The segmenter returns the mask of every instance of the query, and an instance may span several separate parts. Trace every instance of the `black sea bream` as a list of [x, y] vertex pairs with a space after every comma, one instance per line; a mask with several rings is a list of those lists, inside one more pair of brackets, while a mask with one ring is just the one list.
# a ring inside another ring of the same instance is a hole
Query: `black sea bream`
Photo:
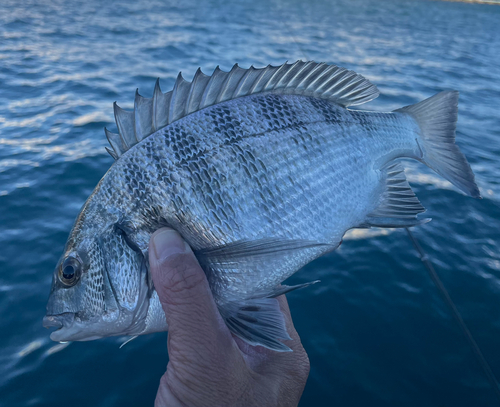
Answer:
[[348, 110], [348, 106], [361, 104], [378, 97], [378, 89], [359, 74], [333, 65], [299, 61], [276, 67], [241, 69], [236, 64], [229, 73], [216, 69], [210, 77], [197, 70], [192, 83], [179, 76], [173, 90], [163, 95], [157, 82], [152, 99], [136, 95], [134, 112], [127, 112], [115, 105], [115, 114], [119, 135], [105, 131], [112, 148], [108, 150], [116, 160], [84, 205], [76, 221], [55, 271], [44, 324], [60, 328], [50, 335], [56, 341], [90, 340], [113, 335], [138, 335], [168, 330], [164, 314], [148, 272], [148, 243], [153, 232], [164, 225], [176, 229], [193, 249], [204, 270], [220, 312], [230, 330], [248, 343], [278, 350], [289, 350], [280, 340], [288, 337], [275, 296], [302, 286], [288, 287], [279, 285], [306, 264], [339, 246], [347, 230], [360, 227], [410, 227], [429, 220], [416, 218], [424, 210], [406, 180], [399, 158], [412, 158], [423, 162], [469, 196], [480, 197], [469, 163], [454, 143], [457, 115], [458, 91], [443, 92], [417, 104], [386, 113]]

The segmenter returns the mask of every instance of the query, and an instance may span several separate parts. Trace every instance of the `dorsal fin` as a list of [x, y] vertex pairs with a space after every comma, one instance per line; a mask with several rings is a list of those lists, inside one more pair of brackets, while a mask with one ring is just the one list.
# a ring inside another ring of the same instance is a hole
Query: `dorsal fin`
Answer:
[[160, 88], [159, 81], [159, 77], [156, 82], [155, 87], [153, 94], [153, 109], [152, 116], [153, 126], [155, 131], [167, 125], [168, 123], [168, 111], [172, 93], [171, 91], [163, 94]]
[[362, 76], [344, 68], [323, 63], [298, 61], [292, 64], [286, 63], [280, 66], [268, 66], [259, 70], [252, 66], [248, 69], [244, 69], [235, 64], [230, 72], [224, 72], [217, 67], [211, 76], [207, 76], [198, 69], [192, 82], [187, 82], [180, 73], [171, 92], [162, 93], [157, 80], [152, 98], [145, 98], [136, 93], [134, 112], [126, 112], [114, 103], [115, 118], [119, 133], [118, 135], [105, 131], [113, 151], [108, 150], [115, 160], [135, 144], [159, 129], [194, 112], [221, 102], [245, 96], [261, 93], [290, 94], [308, 96], [329, 100], [345, 107], [365, 103], [379, 96], [379, 90]]
[[139, 94], [138, 90], [137, 88], [135, 97], [134, 106], [135, 135], [138, 141], [139, 141], [151, 134], [155, 131], [153, 124], [152, 116], [153, 112], [153, 98], [145, 98]]
[[121, 156], [122, 152], [127, 150], [126, 146], [121, 137], [120, 134], [110, 132], [106, 127], [105, 129], [105, 133], [108, 140], [112, 148], [113, 149], [108, 149], [110, 148], [106, 147], [107, 150], [113, 158], [117, 159]]
[[128, 112], [120, 108], [115, 101], [114, 105], [114, 112], [116, 124], [121, 138], [125, 146], [126, 150], [121, 152], [123, 153], [137, 143], [137, 140], [135, 136], [135, 125], [134, 112]]

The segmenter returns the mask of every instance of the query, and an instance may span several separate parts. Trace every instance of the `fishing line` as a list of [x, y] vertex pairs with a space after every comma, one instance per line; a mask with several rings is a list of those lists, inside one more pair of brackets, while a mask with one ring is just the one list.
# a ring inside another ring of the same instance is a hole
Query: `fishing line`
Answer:
[[428, 272], [430, 277], [439, 291], [448, 307], [452, 315], [459, 326], [472, 349], [491, 386], [495, 393], [498, 400], [500, 401], [500, 386], [492, 370], [471, 333], [448, 292], [435, 270], [429, 258], [418, 241], [410, 230], [406, 227], [406, 231], [416, 250], [421, 260]]
[[300, 52], [305, 56], [306, 60], [307, 61], [311, 61], [312, 59], [308, 57], [307, 53], [306, 53], [293, 34], [293, 32], [283, 17], [282, 9], [280, 4], [278, 4], [279, 14], [281, 18], [281, 21], [285, 27], [288, 32], [289, 37], [291, 38]]
[[[420, 259], [427, 270], [432, 281], [442, 296], [450, 311], [453, 317], [459, 326], [463, 334], [467, 340], [477, 360], [488, 380], [499, 402], [500, 402], [500, 386], [498, 381], [475, 340], [441, 280], [437, 274], [429, 258], [411, 231], [407, 228], [405, 228], [408, 235], [418, 254]], [[278, 5], [282, 23], [285, 27], [290, 37], [296, 45], [300, 52], [305, 56], [306, 60], [311, 60], [295, 38], [291, 29], [283, 17], [282, 11], [280, 5]]]

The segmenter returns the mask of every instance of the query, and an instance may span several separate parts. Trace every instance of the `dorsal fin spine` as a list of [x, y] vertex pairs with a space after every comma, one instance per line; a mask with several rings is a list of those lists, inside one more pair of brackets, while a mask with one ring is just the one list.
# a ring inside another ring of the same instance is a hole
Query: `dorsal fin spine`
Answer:
[[343, 86], [344, 82], [348, 81], [348, 73], [346, 70], [342, 70], [336, 75], [335, 76], [330, 87], [329, 87], [325, 93], [329, 93], [328, 92], [333, 90], [333, 91], [337, 92], [339, 88], [339, 86]]
[[242, 68], [238, 66], [234, 73], [234, 77], [232, 78], [230, 83], [228, 83], [229, 87], [227, 91], [227, 93], [228, 97], [226, 99], [228, 100], [239, 97], [238, 96], [237, 92], [239, 88], [240, 90], [240, 84], [244, 79], [247, 76], [248, 70]]
[[304, 86], [301, 86], [307, 79], [311, 73], [315, 71], [315, 66], [312, 64], [308, 62], [302, 69], [296, 78], [296, 84], [292, 85], [301, 92], [300, 91], [304, 90]]
[[153, 117], [152, 119], [153, 123], [154, 131], [158, 130], [159, 128], [157, 120], [158, 114], [158, 99], [162, 94], [159, 82], [160, 78], [157, 78], [155, 85], [155, 87], [153, 93], [153, 113], [152, 111]]
[[198, 83], [203, 80], [209, 77], [202, 72], [201, 68], [198, 68], [193, 78], [190, 89], [187, 99], [186, 105], [187, 105], [186, 109], [188, 113], [195, 111], [198, 107], [199, 105], [199, 101], [198, 101], [194, 98]]
[[110, 132], [106, 127], [105, 130], [105, 134], [114, 152], [114, 155], [108, 150], [112, 156], [116, 159], [122, 155], [123, 151], [126, 151], [126, 147], [124, 145], [123, 140], [120, 135], [120, 134]]
[[315, 77], [321, 76], [321, 74], [324, 69], [324, 64], [320, 64], [309, 72], [308, 74], [302, 81], [299, 85], [299, 87], [305, 89], [303, 90], [307, 90], [312, 82], [317, 78]]
[[177, 102], [183, 97], [184, 84], [188, 82], [184, 80], [181, 71], [177, 77], [172, 93], [169, 109], [169, 118], [168, 123], [170, 123], [183, 115], [185, 107], [185, 104]]
[[324, 72], [323, 76], [319, 78], [317, 78], [316, 82], [318, 82], [324, 77], [328, 78], [327, 80], [323, 80], [321, 84], [316, 88], [318, 92], [323, 93], [324, 93], [324, 89], [327, 87], [328, 83], [332, 80], [332, 76], [330, 75], [336, 75], [332, 72], [337, 72], [339, 68], [335, 66], [328, 66], [328, 67]]
[[276, 86], [277, 89], [283, 88], [287, 87], [290, 81], [293, 77], [295, 75], [295, 71], [301, 68], [297, 68], [297, 67], [301, 61], [297, 61], [294, 63], [289, 65], [289, 68], [285, 74], [280, 79]]
[[309, 74], [303, 81], [304, 85], [303, 84], [305, 92], [306, 91], [313, 87], [311, 85], [315, 83], [317, 79], [317, 78], [322, 77], [324, 70], [325, 72], [326, 65], [324, 64], [320, 64], [312, 71]]
[[119, 107], [115, 101], [114, 106], [115, 119], [119, 133], [119, 134], [128, 150], [137, 140], [135, 136], [135, 127], [134, 112], [128, 112]]
[[251, 66], [247, 69], [245, 73], [240, 80], [233, 94], [233, 97], [237, 97], [239, 96], [247, 81], [251, 76], [256, 69], [252, 66]]
[[157, 80], [157, 86], [155, 86], [155, 90], [153, 96], [153, 109], [155, 117], [153, 121], [155, 129], [157, 130], [167, 125], [169, 120], [169, 108], [172, 92], [172, 90], [164, 94], [161, 91], [159, 83], [159, 80]]
[[276, 70], [268, 80], [264, 86], [262, 91], [270, 91], [274, 90], [276, 85], [278, 84], [280, 80], [284, 75], [289, 65], [288, 65], [286, 61], [285, 63], [276, 69]]
[[290, 87], [290, 84], [293, 79], [299, 74], [306, 63], [302, 61], [296, 61], [295, 63], [291, 64], [291, 65], [286, 75], [282, 77], [281, 81], [283, 86], [286, 87]]
[[290, 86], [299, 90], [300, 93], [301, 89], [298, 87], [304, 78], [309, 72], [313, 67], [310, 63], [310, 61], [304, 64], [300, 70], [292, 79], [289, 83], [288, 86]]
[[120, 157], [115, 153], [114, 149], [107, 147], [105, 147], [106, 151], [116, 160]]
[[343, 89], [344, 84], [349, 83], [349, 72], [345, 71], [344, 71], [340, 77], [340, 80], [339, 80], [333, 84], [331, 88], [334, 88], [336, 94], [339, 90]]
[[[242, 82], [240, 82], [240, 88], [238, 92], [239, 96], [250, 94], [252, 94], [252, 89], [254, 85], [257, 80], [262, 74], [259, 69], [257, 69], [252, 66], [251, 65], [251, 69], [249, 69], [244, 78]], [[246, 90], [244, 89], [247, 88]]]
[[249, 94], [257, 93], [256, 90], [261, 82], [263, 77], [265, 77], [267, 71], [270, 69], [274, 68], [273, 66], [269, 65], [266, 68], [262, 69], [262, 71], [258, 78], [257, 78], [255, 82], [252, 86], [249, 91]]
[[347, 77], [344, 80], [343, 87], [338, 90], [339, 94], [341, 92], [350, 91], [350, 90], [355, 88], [358, 84], [357, 83], [353, 83], [352, 84], [351, 79], [349, 76], [345, 76]]
[[219, 67], [220, 66], [217, 66], [214, 71], [209, 80], [202, 96], [200, 103], [200, 108], [205, 108], [203, 107], [208, 106], [207, 101], [209, 97], [209, 94], [211, 90], [211, 84], [217, 80], [219, 75], [221, 71]]
[[220, 88], [219, 94], [215, 101], [215, 103], [219, 103], [222, 101], [226, 100], [225, 98], [225, 94], [228, 88], [229, 82], [230, 84], [231, 75], [239, 68], [237, 63], [235, 64], [230, 71], [226, 77]]
[[319, 88], [320, 90], [322, 86], [321, 84], [319, 87], [315, 87], [318, 82], [321, 82], [321, 79], [328, 75], [334, 68], [334, 66], [329, 66], [325, 64], [323, 71], [309, 84], [307, 89], [317, 89], [319, 92]]
[[139, 94], [138, 90], [137, 88], [134, 104], [134, 110], [135, 132], [136, 137], [137, 141], [140, 141], [148, 135], [155, 131], [153, 121], [153, 100], [149, 98], [145, 98]]
[[[139, 113], [140, 99], [142, 97], [139, 93], [138, 88], [136, 88], [136, 90], [134, 102], [134, 129], [135, 136], [137, 141], [140, 141], [140, 137], [141, 131], [140, 127], [141, 123], [140, 117], [138, 117], [140, 112]], [[139, 137], [138, 135], [139, 132]]]

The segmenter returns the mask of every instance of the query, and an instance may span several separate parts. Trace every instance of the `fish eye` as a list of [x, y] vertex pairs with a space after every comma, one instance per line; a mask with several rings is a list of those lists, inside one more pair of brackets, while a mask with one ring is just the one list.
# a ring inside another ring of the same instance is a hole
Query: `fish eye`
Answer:
[[72, 286], [76, 284], [80, 277], [82, 268], [81, 263], [76, 257], [70, 256], [63, 261], [60, 267], [58, 276], [60, 281], [66, 286]]

